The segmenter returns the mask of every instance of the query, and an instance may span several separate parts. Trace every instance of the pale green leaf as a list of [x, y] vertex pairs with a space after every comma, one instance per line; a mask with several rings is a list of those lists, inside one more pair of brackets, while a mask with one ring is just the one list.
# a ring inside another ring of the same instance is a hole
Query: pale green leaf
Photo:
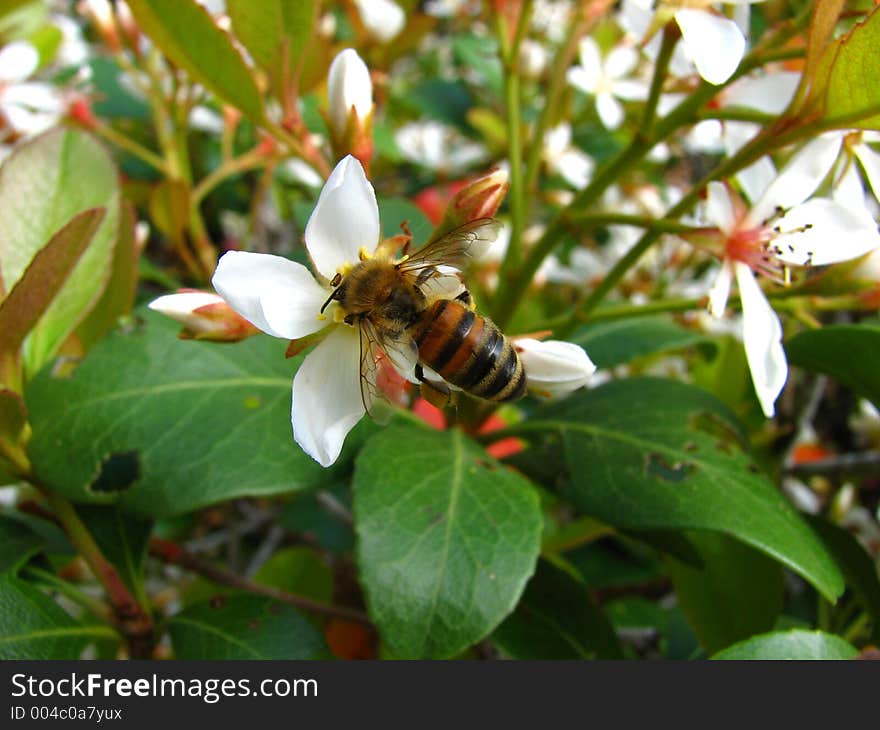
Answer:
[[819, 631], [792, 630], [783, 632], [773, 632], [754, 637], [729, 647], [714, 655], [712, 659], [737, 660], [843, 660], [855, 658], [858, 653], [854, 647], [840, 637]]

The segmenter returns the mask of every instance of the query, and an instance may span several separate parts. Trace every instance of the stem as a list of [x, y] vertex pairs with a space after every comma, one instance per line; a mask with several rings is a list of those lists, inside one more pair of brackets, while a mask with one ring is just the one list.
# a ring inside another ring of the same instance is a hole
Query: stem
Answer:
[[100, 123], [91, 128], [95, 133], [110, 143], [131, 154], [163, 174], [167, 172], [166, 162], [158, 155], [134, 140], [116, 130], [108, 124]]
[[179, 566], [200, 574], [217, 583], [252, 593], [265, 596], [310, 612], [351, 621], [372, 627], [369, 617], [359, 610], [327, 604], [310, 598], [254, 583], [233, 572], [217, 566], [190, 553], [175, 543], [159, 538], [152, 538], [149, 547], [150, 554], [166, 563]]
[[214, 189], [228, 178], [240, 173], [259, 168], [267, 164], [269, 160], [263, 153], [259, 145], [246, 153], [237, 157], [225, 160], [193, 188], [191, 196], [191, 206], [196, 210], [205, 197]]
[[663, 28], [661, 47], [656, 61], [648, 98], [646, 102], [640, 129], [640, 133], [646, 136], [650, 136], [655, 121], [656, 113], [664, 82], [666, 78], [670, 61], [676, 44], [681, 35], [675, 20], [670, 20]]
[[573, 211], [566, 216], [569, 222], [581, 224], [588, 228], [612, 225], [625, 225], [674, 234], [687, 234], [699, 229], [697, 227], [666, 218], [657, 219], [646, 216], [616, 213]]

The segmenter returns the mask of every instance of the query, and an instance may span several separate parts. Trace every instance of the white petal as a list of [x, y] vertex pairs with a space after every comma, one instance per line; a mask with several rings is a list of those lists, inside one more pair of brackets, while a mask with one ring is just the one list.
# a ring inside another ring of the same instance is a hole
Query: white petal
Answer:
[[540, 394], [548, 394], [554, 396], [563, 396], [587, 384], [597, 368], [582, 347], [569, 342], [552, 340], [540, 341], [528, 338], [523, 338], [514, 341], [525, 371], [529, 388]]
[[689, 58], [694, 62], [701, 77], [713, 84], [722, 84], [734, 73], [742, 58], [745, 48], [745, 38], [734, 21], [702, 10], [682, 9], [675, 12], [675, 19], [682, 33], [682, 43]]
[[787, 379], [788, 369], [785, 354], [781, 343], [782, 335], [782, 327], [779, 319], [761, 290], [748, 266], [738, 262], [736, 266], [736, 275], [743, 311], [743, 337], [746, 355], [754, 387], [763, 411], [769, 419], [775, 414], [775, 402]]
[[161, 296], [147, 304], [150, 309], [185, 323], [192, 321], [193, 312], [197, 309], [214, 304], [226, 303], [222, 297], [212, 292], [195, 291], [182, 291]]
[[[832, 199], [844, 207], [857, 208], [867, 211], [865, 190], [856, 164], [851, 160], [840, 160], [835, 167], [834, 178], [836, 182], [832, 191]], [[842, 165], [846, 168], [840, 176], [839, 169]]]
[[386, 42], [398, 35], [405, 25], [406, 17], [403, 9], [391, 0], [354, 0], [362, 21], [369, 34], [381, 42]]
[[606, 75], [612, 79], [621, 79], [631, 73], [638, 63], [639, 57], [638, 53], [633, 47], [625, 45], [620, 45], [612, 49], [605, 58], [604, 69]]
[[336, 136], [343, 136], [352, 107], [360, 119], [364, 119], [373, 108], [373, 100], [372, 83], [367, 66], [354, 49], [348, 48], [337, 54], [330, 66], [328, 74], [328, 116]]
[[634, 80], [616, 80], [611, 85], [611, 90], [614, 96], [626, 100], [643, 100], [647, 99], [648, 93], [648, 88], [643, 82]]
[[829, 173], [838, 155], [841, 145], [841, 136], [837, 134], [820, 136], [811, 140], [795, 155], [789, 161], [755, 204], [748, 217], [750, 223], [760, 224], [777, 212], [780, 208], [784, 210], [802, 203], [815, 191]]
[[593, 94], [597, 87], [598, 81], [598, 77], [588, 72], [584, 69], [580, 67], [573, 67], [568, 69], [566, 76], [568, 83], [586, 94]]
[[586, 36], [579, 42], [579, 57], [580, 65], [579, 67], [585, 78], [591, 79], [594, 89], [596, 81], [602, 76], [602, 67], [601, 56], [598, 44], [591, 36]]
[[846, 207], [832, 200], [816, 198], [792, 209], [774, 225], [782, 232], [774, 241], [774, 253], [779, 260], [790, 265], [825, 265], [858, 258], [880, 246], [880, 234], [877, 229], [877, 224], [864, 208]]
[[759, 200], [768, 187], [777, 177], [776, 169], [769, 157], [764, 156], [736, 174], [736, 179], [748, 199], [752, 201]]
[[355, 327], [339, 326], [308, 354], [294, 377], [292, 393], [292, 421], [294, 438], [304, 451], [324, 467], [332, 465], [338, 457], [348, 432], [353, 428], [365, 413], [360, 390], [359, 335]]
[[880, 155], [866, 144], [864, 143], [855, 146], [854, 151], [856, 156], [861, 164], [875, 197], [880, 199]]
[[3, 47], [0, 51], [0, 83], [7, 84], [12, 84], [22, 81], [30, 76], [35, 71], [39, 64], [39, 53], [33, 45], [24, 41], [13, 41]]
[[731, 287], [733, 272], [730, 260], [725, 259], [709, 292], [709, 312], [715, 317], [719, 318], [723, 316], [725, 311]]
[[318, 272], [331, 280], [338, 268], [348, 263], [356, 263], [359, 259], [359, 252], [361, 248], [372, 254], [378, 243], [380, 232], [378, 207], [373, 187], [367, 180], [361, 163], [349, 154], [338, 163], [325, 184], [307, 224], [305, 232], [305, 241], [311, 258]]
[[576, 189], [583, 189], [588, 183], [593, 171], [593, 162], [591, 158], [579, 150], [575, 149], [571, 149], [559, 156], [555, 166], [560, 175], [571, 185]]
[[555, 158], [563, 153], [570, 146], [572, 137], [571, 126], [567, 123], [562, 123], [546, 131], [544, 138], [544, 144], [543, 148], [545, 159]]
[[617, 129], [623, 121], [624, 113], [622, 106], [610, 93], [603, 92], [596, 95], [596, 107], [599, 117], [606, 129], [611, 130]]
[[327, 324], [318, 318], [320, 309], [330, 292], [320, 286], [308, 270], [302, 265], [279, 256], [230, 250], [222, 256], [212, 279], [213, 286], [233, 309], [261, 330], [276, 337], [294, 339], [316, 332]]
[[756, 77], [746, 77], [738, 80], [725, 91], [723, 98], [726, 107], [742, 107], [754, 109], [771, 114], [779, 114], [785, 110], [789, 104], [800, 81], [801, 76], [799, 72], [783, 72], [771, 73]]
[[736, 220], [734, 207], [728, 188], [722, 183], [714, 181], [707, 185], [706, 218], [724, 234], [730, 234], [736, 226]]

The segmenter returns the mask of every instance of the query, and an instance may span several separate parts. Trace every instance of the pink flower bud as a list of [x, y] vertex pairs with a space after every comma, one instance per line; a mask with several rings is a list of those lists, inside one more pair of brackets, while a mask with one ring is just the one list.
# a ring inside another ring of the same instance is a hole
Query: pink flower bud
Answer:
[[462, 225], [478, 219], [493, 217], [497, 211], [506, 194], [509, 187], [507, 170], [495, 169], [487, 174], [474, 180], [465, 186], [454, 195], [447, 208], [443, 219], [431, 237], [436, 238]]
[[184, 325], [179, 338], [227, 342], [239, 341], [259, 332], [257, 328], [234, 311], [223, 298], [216, 294], [202, 291], [182, 289], [176, 293], [162, 296], [149, 303], [149, 308], [173, 319]]

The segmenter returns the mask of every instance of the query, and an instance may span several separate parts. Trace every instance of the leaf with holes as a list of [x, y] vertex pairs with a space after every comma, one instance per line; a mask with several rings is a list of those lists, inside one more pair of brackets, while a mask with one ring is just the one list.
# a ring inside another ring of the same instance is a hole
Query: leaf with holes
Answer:
[[283, 342], [259, 335], [239, 343], [222, 345], [177, 339], [179, 324], [147, 310], [133, 327], [115, 332], [96, 346], [69, 377], [56, 377], [48, 368], [29, 384], [25, 395], [34, 434], [27, 448], [37, 473], [47, 485], [76, 502], [115, 503], [146, 516], [169, 516], [238, 496], [288, 493], [314, 486], [332, 477], [333, 470], [323, 470], [292, 441], [290, 421], [291, 377], [301, 359], [285, 360]]
[[535, 490], [522, 476], [500, 465], [459, 431], [439, 432], [390, 426], [366, 443], [356, 462], [354, 490], [358, 561], [370, 615], [377, 624], [386, 647], [396, 656], [406, 658], [449, 657], [487, 636], [515, 606], [538, 557], [542, 518]]
[[701, 643], [709, 654], [735, 642], [771, 629], [781, 611], [783, 602], [783, 575], [778, 564], [763, 554], [740, 542], [718, 533], [689, 533], [690, 541], [698, 551], [703, 565], [696, 567], [671, 559], [667, 562], [680, 607]]
[[116, 633], [106, 626], [81, 623], [67, 614], [50, 598], [26, 582], [14, 576], [0, 576], [0, 659], [6, 660], [19, 659], [35, 660], [50, 659], [77, 659], [88, 644], [95, 641], [116, 639]]
[[766, 633], [738, 643], [715, 654], [712, 659], [735, 660], [844, 660], [856, 658], [858, 652], [852, 645], [837, 636], [819, 631], [792, 630]]
[[204, 603], [194, 605], [171, 617], [167, 624], [176, 658], [189, 660], [250, 659], [313, 659], [326, 657], [327, 652], [325, 644], [318, 630], [293, 608], [264, 597], [263, 596], [223, 596]]
[[571, 341], [581, 346], [586, 350], [597, 367], [608, 368], [631, 362], [637, 358], [652, 354], [680, 350], [697, 345], [712, 343], [712, 339], [701, 333], [684, 328], [666, 316], [651, 316], [596, 323], [582, 327], [572, 336]]
[[109, 277], [119, 217], [119, 190], [115, 166], [104, 148], [91, 136], [73, 129], [57, 129], [21, 145], [0, 168], [0, 261], [4, 289], [9, 293], [22, 277], [37, 255], [67, 223], [88, 209], [105, 208], [105, 214], [87, 247], [25, 342], [25, 362], [28, 373], [33, 373], [55, 354], [60, 346], [98, 301]]
[[515, 611], [492, 634], [491, 640], [507, 654], [518, 659], [621, 659], [622, 654], [613, 630], [603, 612], [594, 605], [585, 585], [549, 562], [540, 561]]
[[804, 331], [793, 337], [784, 344], [789, 363], [809, 370], [829, 375], [857, 393], [871, 400], [875, 405], [880, 406], [880, 368], [876, 367], [880, 359], [880, 326], [864, 324], [860, 325], [829, 325], [820, 329]]
[[250, 70], [227, 34], [219, 28], [206, 9], [192, 0], [130, 0], [128, 4], [139, 26], [172, 61], [187, 71], [194, 80], [202, 84], [220, 99], [242, 111], [253, 120], [260, 121], [263, 116], [262, 98]]
[[700, 529], [725, 533], [755, 547], [803, 576], [832, 601], [843, 592], [842, 576], [825, 547], [777, 489], [755, 466], [747, 451], [745, 437], [733, 412], [707, 392], [678, 382], [652, 378], [633, 378], [613, 382], [537, 409], [529, 420], [504, 432], [530, 438], [533, 447], [515, 457], [516, 465], [530, 473], [547, 463], [560, 463], [559, 485], [581, 511], [622, 529], [651, 530]]

